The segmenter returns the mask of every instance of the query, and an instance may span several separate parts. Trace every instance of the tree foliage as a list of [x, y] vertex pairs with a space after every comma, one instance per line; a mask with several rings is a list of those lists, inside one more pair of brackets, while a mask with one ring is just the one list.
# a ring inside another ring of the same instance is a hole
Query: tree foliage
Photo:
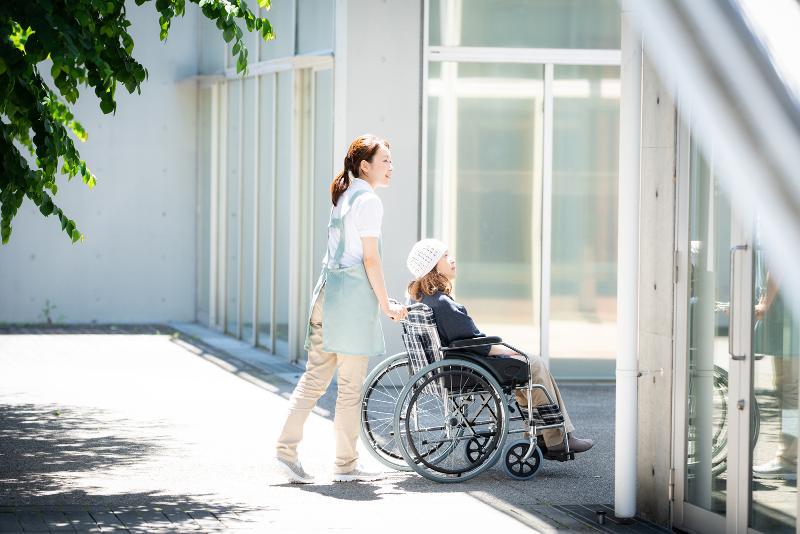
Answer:
[[[79, 176], [91, 190], [97, 180], [76, 148], [74, 140], [86, 141], [87, 133], [73, 115], [70, 108], [78, 99], [80, 90], [87, 87], [93, 89], [103, 113], [108, 114], [116, 111], [115, 92], [120, 85], [130, 93], [141, 93], [141, 86], [148, 76], [147, 69], [132, 56], [134, 45], [124, 0], [27, 0], [0, 2], [0, 239], [6, 244], [11, 236], [12, 221], [25, 197], [32, 201], [44, 216], [57, 215], [62, 228], [73, 242], [83, 238], [74, 220], [70, 219], [55, 202], [59, 171], [69, 179]], [[242, 25], [249, 31], [256, 31], [266, 40], [274, 38], [272, 26], [266, 18], [256, 16], [242, 0], [188, 0], [200, 8], [204, 16], [215, 22], [226, 43], [233, 42], [233, 53], [237, 58], [237, 72], [246, 71], [248, 52], [243, 39]], [[187, 0], [155, 0], [155, 8], [159, 14], [160, 40], [166, 40], [174, 17], [184, 16]], [[42, 68], [49, 68], [55, 89], [42, 77]], [[270, 0], [258, 0], [259, 6], [268, 9]], [[134, 0], [138, 6], [154, 0]]]

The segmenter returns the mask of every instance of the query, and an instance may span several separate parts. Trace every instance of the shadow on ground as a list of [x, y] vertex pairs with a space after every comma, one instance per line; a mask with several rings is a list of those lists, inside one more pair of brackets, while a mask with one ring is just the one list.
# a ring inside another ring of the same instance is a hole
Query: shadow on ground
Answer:
[[[178, 527], [183, 523], [188, 527], [196, 527], [198, 519], [211, 516], [218, 525], [221, 517], [232, 517], [252, 511], [243, 505], [206, 498], [202, 495], [184, 495], [166, 494], [155, 491], [116, 493], [105, 491], [94, 494], [75, 486], [69, 481], [83, 475], [102, 474], [104, 470], [135, 465], [164, 450], [168, 445], [159, 436], [159, 424], [152, 424], [150, 430], [154, 438], [143, 440], [115, 433], [117, 429], [126, 428], [127, 421], [116, 418], [110, 425], [110, 415], [100, 410], [36, 404], [0, 404], [0, 511], [15, 509], [18, 515], [27, 513], [36, 520], [46, 510], [59, 510], [51, 513], [91, 513], [99, 526], [103, 520], [115, 524], [125, 520], [126, 524], [159, 521]], [[141, 422], [129, 426], [141, 430]]]

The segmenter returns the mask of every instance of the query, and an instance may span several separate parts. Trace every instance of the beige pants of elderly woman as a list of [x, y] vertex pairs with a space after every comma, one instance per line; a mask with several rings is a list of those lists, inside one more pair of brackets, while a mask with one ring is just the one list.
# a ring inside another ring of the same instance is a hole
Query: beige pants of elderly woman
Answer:
[[[551, 374], [538, 355], [531, 355], [530, 358], [531, 375], [534, 383], [543, 385], [560, 408], [565, 420], [566, 432], [574, 432], [574, 427], [572, 424], [557, 385]], [[544, 429], [541, 433], [548, 448], [563, 444], [563, 435], [559, 429]], [[533, 405], [535, 406], [549, 403], [546, 394], [539, 388], [535, 388], [532, 393], [532, 397]], [[516, 397], [520, 405], [525, 406], [527, 403], [527, 394], [525, 389], [518, 389], [516, 392]], [[524, 359], [520, 355], [518, 359]]]
[[334, 373], [338, 371], [338, 389], [334, 422], [335, 444], [336, 442], [335, 473], [346, 473], [355, 469], [358, 456], [356, 447], [359, 434], [360, 420], [360, 401], [361, 391], [368, 367], [368, 357], [327, 352], [322, 349], [322, 310], [325, 288], [323, 287], [313, 307], [310, 320], [310, 347], [306, 369], [291, 396], [289, 404], [289, 412], [276, 446], [276, 452], [279, 457], [292, 462], [297, 462], [297, 447], [303, 436], [303, 427], [311, 411], [330, 384]]

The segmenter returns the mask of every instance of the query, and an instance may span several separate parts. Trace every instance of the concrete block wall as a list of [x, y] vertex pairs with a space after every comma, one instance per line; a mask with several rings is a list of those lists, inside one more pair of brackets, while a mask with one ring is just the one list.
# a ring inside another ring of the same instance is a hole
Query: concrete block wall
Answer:
[[[344, 79], [336, 78], [335, 88], [345, 100], [337, 100], [336, 106], [344, 105], [344, 122], [335, 136], [334, 156], [337, 173], [341, 167], [348, 144], [358, 135], [368, 132], [384, 137], [390, 142], [394, 168], [392, 184], [389, 188], [376, 190], [384, 202], [383, 241], [383, 263], [388, 292], [394, 298], [402, 298], [411, 276], [405, 266], [406, 255], [418, 237], [420, 170], [421, 49], [422, 13], [421, 1], [395, 0], [351, 0], [336, 2], [337, 17], [345, 17], [344, 23], [337, 19], [337, 31], [344, 29], [345, 35], [337, 36], [337, 58], [345, 57]], [[384, 319], [384, 329], [388, 354], [403, 351], [399, 325]]]
[[90, 135], [87, 143], [78, 143], [79, 150], [99, 181], [92, 192], [78, 179], [60, 181], [56, 200], [84, 234], [85, 242], [72, 245], [55, 217], [43, 218], [31, 202], [25, 201], [16, 218], [10, 244], [0, 247], [0, 322], [45, 322], [48, 302], [50, 319], [61, 322], [121, 322], [190, 321], [194, 319], [195, 297], [196, 86], [198, 9], [190, 5], [184, 18], [175, 20], [166, 43], [159, 40], [158, 14], [151, 3], [138, 7], [132, 2], [127, 5], [136, 46], [133, 55], [149, 70], [149, 78], [142, 86], [142, 95], [129, 95], [122, 87], [117, 90], [118, 109], [115, 115], [103, 115], [92, 91], [84, 89], [74, 111]]
[[641, 374], [638, 385], [638, 418], [637, 507], [639, 515], [666, 526], [670, 519], [669, 485], [671, 468], [673, 361], [674, 263], [676, 212], [676, 110], [670, 94], [647, 59], [645, 41], [645, 59], [642, 70], [642, 116], [641, 149], [639, 304], [639, 367]]

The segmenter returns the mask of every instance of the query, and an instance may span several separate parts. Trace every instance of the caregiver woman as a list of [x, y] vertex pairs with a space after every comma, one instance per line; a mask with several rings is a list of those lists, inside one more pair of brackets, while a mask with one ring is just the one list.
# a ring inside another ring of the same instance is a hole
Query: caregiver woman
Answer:
[[344, 162], [344, 168], [334, 179], [330, 187], [332, 206], [328, 228], [328, 242], [321, 275], [314, 290], [305, 345], [308, 354], [307, 367], [290, 399], [289, 412], [276, 446], [276, 463], [279, 470], [292, 483], [313, 483], [313, 477], [304, 471], [298, 459], [297, 447], [302, 438], [304, 424], [310, 412], [331, 382], [334, 372], [338, 371], [338, 388], [334, 424], [336, 451], [334, 481], [368, 481], [380, 478], [379, 474], [366, 472], [358, 467], [356, 445], [359, 433], [360, 415], [360, 391], [367, 371], [368, 357], [386, 353], [380, 318], [381, 312], [393, 320], [405, 317], [406, 311], [402, 306], [390, 303], [385, 285], [381, 259], [381, 229], [383, 205], [373, 189], [389, 185], [393, 168], [388, 142], [372, 135], [362, 135], [351, 143]]

